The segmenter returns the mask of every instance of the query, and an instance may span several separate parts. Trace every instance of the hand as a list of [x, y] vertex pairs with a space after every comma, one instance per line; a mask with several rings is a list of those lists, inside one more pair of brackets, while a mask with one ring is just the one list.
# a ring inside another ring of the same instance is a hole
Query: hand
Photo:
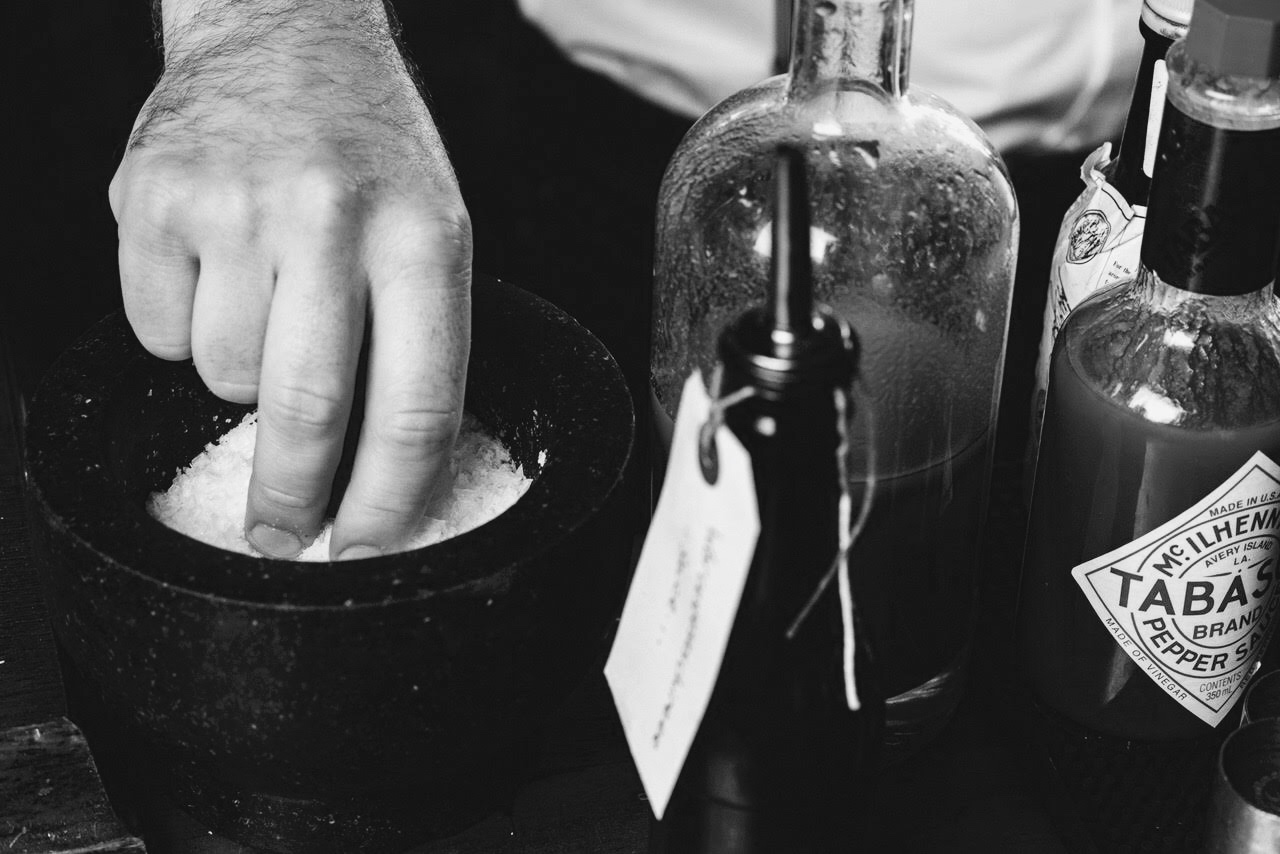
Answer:
[[119, 260], [126, 314], [143, 346], [162, 359], [191, 359], [212, 392], [232, 402], [259, 402], [258, 441], [247, 508], [246, 533], [256, 548], [272, 557], [291, 557], [312, 541], [320, 528], [348, 420], [366, 319], [370, 333], [366, 407], [350, 482], [336, 518], [331, 557], [369, 557], [406, 539], [439, 482], [447, 478], [449, 456], [460, 423], [470, 332], [470, 224], [436, 129], [394, 43], [381, 0], [164, 0], [165, 71], [137, 119], [125, 156], [110, 186], [110, 199], [119, 227]]

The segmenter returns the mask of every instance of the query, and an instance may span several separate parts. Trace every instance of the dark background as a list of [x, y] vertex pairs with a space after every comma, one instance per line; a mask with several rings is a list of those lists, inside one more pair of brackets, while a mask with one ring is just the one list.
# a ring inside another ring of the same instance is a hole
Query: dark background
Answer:
[[5, 127], [10, 141], [6, 222], [9, 268], [0, 298], [0, 321], [23, 386], [29, 390], [43, 368], [92, 322], [120, 304], [118, 278], [114, 267], [116, 227], [107, 202], [107, 188], [137, 110], [159, 71], [159, 60], [149, 41], [149, 12], [145, 0], [129, 2], [15, 5], [7, 29], [6, 103], [16, 107]]
[[[636, 385], [645, 373], [648, 298], [655, 203], [663, 169], [689, 123], [566, 61], [543, 36], [519, 17], [513, 0], [475, 0], [467, 3], [397, 2], [406, 47], [420, 69], [476, 230], [475, 269], [522, 284], [560, 304], [604, 339]], [[16, 110], [8, 129], [16, 148], [10, 159], [10, 276], [0, 296], [0, 325], [22, 385], [29, 393], [45, 367], [91, 323], [119, 305], [115, 226], [106, 193], [135, 117], [161, 68], [146, 0], [76, 4], [17, 4], [7, 78]], [[1045, 157], [1007, 155], [1022, 211], [1022, 240], [998, 453], [1012, 460], [1026, 439], [1024, 424], [1052, 243], [1062, 213], [1079, 190], [1078, 171], [1083, 151]]]

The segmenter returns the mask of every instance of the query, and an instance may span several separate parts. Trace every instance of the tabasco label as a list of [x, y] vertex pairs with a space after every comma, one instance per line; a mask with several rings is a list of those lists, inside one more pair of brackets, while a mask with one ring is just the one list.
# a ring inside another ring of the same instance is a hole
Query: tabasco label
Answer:
[[1140, 668], [1185, 708], [1211, 726], [1217, 726], [1239, 698], [1274, 629], [1280, 601], [1277, 564], [1280, 559], [1280, 467], [1260, 451], [1213, 492], [1185, 512], [1133, 542], [1073, 568], [1073, 576], [1104, 625]]

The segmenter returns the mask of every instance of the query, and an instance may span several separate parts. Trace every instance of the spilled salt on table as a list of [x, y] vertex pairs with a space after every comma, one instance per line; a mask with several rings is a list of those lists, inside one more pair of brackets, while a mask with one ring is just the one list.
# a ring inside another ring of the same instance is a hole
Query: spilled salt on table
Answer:
[[[179, 471], [168, 490], [152, 494], [147, 507], [152, 516], [175, 530], [211, 545], [251, 555], [257, 555], [244, 536], [244, 522], [257, 430], [256, 411], [209, 445], [186, 468]], [[531, 481], [512, 460], [505, 446], [473, 417], [465, 414], [450, 464], [454, 477], [452, 489], [441, 489], [405, 548], [413, 550], [468, 531], [501, 514], [526, 492]], [[332, 523], [329, 519], [317, 539], [297, 557], [299, 561], [328, 561]]]

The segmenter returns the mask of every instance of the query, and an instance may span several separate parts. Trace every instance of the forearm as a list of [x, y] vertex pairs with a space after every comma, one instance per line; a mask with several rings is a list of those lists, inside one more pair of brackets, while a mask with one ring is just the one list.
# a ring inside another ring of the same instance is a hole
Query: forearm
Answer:
[[[183, 81], [181, 86], [158, 86], [139, 117], [130, 147], [146, 146], [156, 132], [181, 133], [189, 126], [202, 124], [204, 113], [219, 101], [236, 101], [242, 111], [294, 114], [300, 119], [293, 127], [304, 131], [313, 118], [327, 119], [336, 102], [347, 101], [348, 112], [365, 113], [371, 118], [423, 136], [434, 134], [413, 73], [396, 44], [393, 18], [382, 0], [154, 0], [159, 10], [165, 62], [165, 77]], [[316, 110], [310, 100], [323, 99], [325, 110]], [[290, 92], [294, 97], [280, 102], [279, 93]]]

